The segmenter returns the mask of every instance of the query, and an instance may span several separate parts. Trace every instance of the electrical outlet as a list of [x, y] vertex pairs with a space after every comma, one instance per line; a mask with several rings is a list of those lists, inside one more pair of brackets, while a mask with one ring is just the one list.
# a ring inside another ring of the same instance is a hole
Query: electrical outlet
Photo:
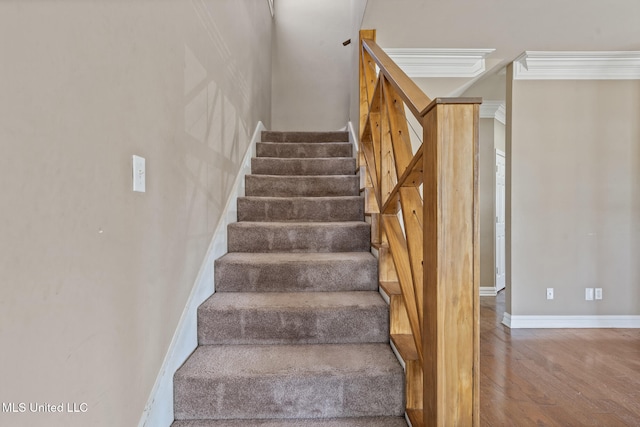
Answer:
[[601, 300], [603, 299], [602, 288], [595, 288], [595, 299], [597, 300]]
[[585, 300], [592, 301], [590, 300], [594, 300], [594, 288], [585, 288]]
[[547, 300], [553, 300], [554, 298], [554, 288], [547, 288], [546, 291], [546, 296]]

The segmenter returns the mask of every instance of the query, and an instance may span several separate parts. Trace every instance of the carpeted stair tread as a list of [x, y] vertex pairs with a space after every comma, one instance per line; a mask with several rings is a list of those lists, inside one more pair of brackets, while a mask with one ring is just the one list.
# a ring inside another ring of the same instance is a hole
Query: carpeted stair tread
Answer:
[[239, 197], [237, 203], [238, 221], [328, 221], [364, 221], [364, 202], [361, 196], [312, 197], [261, 197], [252, 196], [248, 197]]
[[292, 143], [274, 142], [258, 142], [256, 145], [256, 157], [263, 157], [290, 158], [318, 158], [341, 157], [352, 157], [353, 150], [351, 144], [347, 142], [318, 142], [310, 143], [296, 142]]
[[399, 416], [404, 413], [403, 390], [404, 386], [403, 371], [388, 344], [366, 344], [283, 345], [229, 345], [199, 346], [176, 373], [174, 379], [175, 419], [193, 419], [330, 418], [368, 416]]
[[359, 196], [359, 177], [356, 175], [322, 175], [308, 176], [266, 175], [252, 175], [245, 175], [245, 196], [292, 197], [298, 196], [315, 197], [340, 196]]
[[350, 141], [348, 132], [344, 131], [314, 132], [315, 131], [263, 131], [261, 134], [261, 141], [266, 142], [346, 142]]
[[231, 252], [216, 260], [214, 269], [216, 290], [222, 292], [279, 292], [358, 291], [377, 290], [377, 260], [370, 252], [296, 253], [235, 253]]
[[343, 222], [240, 222], [228, 224], [228, 252], [357, 252], [370, 250], [370, 226], [367, 222], [355, 221], [347, 221]]
[[388, 307], [378, 292], [349, 292], [229, 293], [217, 292], [201, 305], [198, 310], [198, 341], [200, 345], [219, 344], [307, 344], [389, 342]]
[[312, 419], [267, 419], [257, 420], [253, 419], [237, 420], [191, 420], [175, 421], [171, 427], [408, 427], [404, 417], [352, 417], [354, 418]]
[[262, 158], [252, 158], [251, 163], [251, 170], [253, 175], [351, 175], [355, 174], [356, 168], [356, 159], [351, 157], [313, 158], [273, 158], [266, 157]]

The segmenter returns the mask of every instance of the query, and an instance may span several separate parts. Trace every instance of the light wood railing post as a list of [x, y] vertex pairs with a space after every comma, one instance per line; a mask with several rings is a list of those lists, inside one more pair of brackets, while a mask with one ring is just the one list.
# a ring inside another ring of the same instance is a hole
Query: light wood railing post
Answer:
[[478, 263], [479, 256], [477, 167], [478, 157], [477, 138], [478, 130], [479, 103], [466, 103], [460, 99], [436, 99], [427, 110], [423, 120], [424, 222], [424, 289], [423, 350], [424, 394], [423, 417], [425, 426], [478, 426], [479, 358], [479, 326], [477, 321], [479, 312]]

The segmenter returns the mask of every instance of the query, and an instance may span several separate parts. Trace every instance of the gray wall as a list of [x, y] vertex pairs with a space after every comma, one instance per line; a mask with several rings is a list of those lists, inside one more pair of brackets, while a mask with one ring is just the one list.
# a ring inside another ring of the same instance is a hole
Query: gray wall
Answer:
[[[250, 0], [138, 1], [5, 1], [0, 2], [0, 120], [0, 225], [0, 343], [0, 402], [87, 402], [89, 411], [81, 415], [0, 413], [0, 425], [25, 426], [133, 426], [138, 422], [197, 274], [253, 130], [260, 119], [269, 127], [271, 102], [271, 43], [272, 21], [267, 2]], [[132, 193], [132, 154], [147, 158], [147, 193]]]
[[[510, 289], [510, 306], [506, 310], [514, 315], [639, 315], [640, 311], [640, 155], [640, 81], [526, 81], [509, 79], [507, 98], [511, 125], [507, 127], [507, 161], [510, 178], [507, 182], [507, 238], [509, 251], [507, 285]], [[585, 287], [603, 287], [604, 300], [600, 301], [585, 301]], [[545, 295], [545, 287], [555, 287], [555, 299], [547, 302]]]
[[274, 130], [334, 130], [344, 128], [349, 118], [349, 99], [351, 79], [351, 70], [350, 56], [353, 46], [344, 47], [341, 43], [351, 37], [351, 3], [343, 0], [278, 0], [276, 5], [275, 28], [273, 42], [273, 82], [272, 113]]
[[350, 37], [352, 42], [349, 51], [350, 74], [349, 89], [350, 91], [349, 118], [357, 134], [359, 134], [359, 72], [359, 31], [362, 29], [372, 29], [370, 28], [361, 27], [368, 2], [368, 0], [351, 0], [351, 18]]

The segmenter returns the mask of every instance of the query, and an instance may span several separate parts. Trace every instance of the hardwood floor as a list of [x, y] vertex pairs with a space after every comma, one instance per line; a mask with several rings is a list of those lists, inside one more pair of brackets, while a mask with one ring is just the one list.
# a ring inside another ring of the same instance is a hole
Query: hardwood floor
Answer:
[[629, 426], [640, 426], [640, 329], [510, 329], [500, 323], [504, 312], [504, 291], [497, 298], [481, 297], [480, 392], [481, 426], [601, 426], [606, 427]]

